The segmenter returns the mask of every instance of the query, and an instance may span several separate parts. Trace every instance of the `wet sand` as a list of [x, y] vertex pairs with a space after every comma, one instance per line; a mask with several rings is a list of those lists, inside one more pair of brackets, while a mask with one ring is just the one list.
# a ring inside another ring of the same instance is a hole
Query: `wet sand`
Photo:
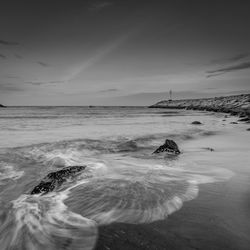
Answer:
[[[235, 135], [227, 134], [227, 138], [219, 136], [215, 138], [212, 137], [205, 140], [196, 142], [196, 144], [213, 145], [220, 155], [218, 159], [218, 165], [222, 164], [227, 168], [234, 172], [234, 176], [228, 181], [200, 185], [200, 190], [198, 198], [185, 203], [181, 209], [162, 221], [155, 222], [150, 224], [132, 225], [120, 223], [99, 227], [99, 237], [96, 247], [97, 250], [106, 249], [119, 249], [123, 250], [128, 249], [200, 249], [220, 249], [244, 250], [250, 249], [250, 159], [248, 155], [249, 149], [249, 136], [247, 132], [243, 132], [245, 126], [241, 125]], [[222, 156], [224, 151], [225, 155], [229, 155], [226, 161]], [[211, 157], [217, 157], [216, 154], [211, 154]], [[187, 149], [194, 145], [186, 145]], [[234, 151], [236, 147], [239, 151]], [[227, 144], [227, 150], [224, 149]], [[221, 143], [222, 138], [225, 140]]]
[[137, 225], [115, 224], [100, 228], [100, 234], [96, 249], [189, 249], [249, 249], [250, 243], [250, 226], [249, 222], [250, 210], [250, 202], [249, 195], [250, 185], [244, 187], [231, 193], [234, 180], [226, 183], [221, 183], [202, 185], [199, 197], [195, 200], [186, 203], [182, 209], [170, 216], [165, 220], [146, 225]]

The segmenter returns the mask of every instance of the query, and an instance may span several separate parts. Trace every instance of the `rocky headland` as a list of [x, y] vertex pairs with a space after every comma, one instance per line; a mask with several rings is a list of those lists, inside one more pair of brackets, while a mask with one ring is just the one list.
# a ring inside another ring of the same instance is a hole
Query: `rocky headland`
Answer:
[[1, 104], [0, 103], [0, 108], [6, 108], [6, 106], [5, 106]]
[[150, 108], [161, 108], [184, 109], [201, 110], [218, 112], [222, 112], [229, 113], [233, 115], [239, 115], [242, 117], [246, 116], [249, 117], [250, 115], [250, 94], [241, 94], [243, 95], [226, 96], [210, 98], [198, 99], [193, 99], [171, 100], [164, 100], [157, 103], [149, 107]]

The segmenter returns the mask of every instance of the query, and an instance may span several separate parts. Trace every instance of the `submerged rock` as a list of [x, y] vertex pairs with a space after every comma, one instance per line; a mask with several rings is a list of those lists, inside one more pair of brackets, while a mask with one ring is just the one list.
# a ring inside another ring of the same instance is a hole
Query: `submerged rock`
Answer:
[[71, 166], [61, 169], [61, 170], [50, 173], [31, 191], [31, 194], [38, 194], [43, 193], [45, 194], [52, 191], [57, 187], [58, 187], [70, 177], [74, 176], [86, 168], [86, 166]]
[[153, 154], [157, 153], [166, 152], [173, 154], [180, 154], [180, 151], [176, 143], [172, 140], [166, 139], [165, 143], [158, 148], [153, 152]]
[[230, 122], [230, 124], [239, 124], [236, 122]]
[[247, 128], [249, 129], [247, 129], [245, 130], [250, 131], [250, 128]]
[[199, 121], [194, 121], [190, 124], [196, 125], [200, 125], [203, 124]]

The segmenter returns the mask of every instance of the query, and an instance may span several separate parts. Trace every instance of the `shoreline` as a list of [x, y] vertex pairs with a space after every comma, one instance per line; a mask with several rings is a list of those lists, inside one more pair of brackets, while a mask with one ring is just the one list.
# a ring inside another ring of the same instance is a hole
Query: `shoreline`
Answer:
[[206, 111], [229, 113], [233, 115], [247, 116], [250, 117], [250, 94], [243, 94], [241, 95], [227, 96], [210, 98], [194, 99], [172, 100], [164, 100], [156, 103], [156, 104], [149, 106], [149, 108], [157, 108], [180, 109], [186, 109]]

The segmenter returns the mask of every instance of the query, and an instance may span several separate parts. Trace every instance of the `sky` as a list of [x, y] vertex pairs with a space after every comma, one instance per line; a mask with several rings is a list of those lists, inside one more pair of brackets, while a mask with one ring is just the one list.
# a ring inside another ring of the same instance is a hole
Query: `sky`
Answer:
[[172, 90], [174, 99], [183, 98], [197, 98], [246, 93], [250, 93], [250, 1], [198, 0], [183, 1], [179, 0], [170, 1], [166, 0], [83, 0], [79, 1], [57, 0], [44, 1], [9, 0], [1, 3], [0, 14], [0, 103], [7, 105], [131, 105], [150, 105], [160, 100], [169, 98], [169, 90]]

